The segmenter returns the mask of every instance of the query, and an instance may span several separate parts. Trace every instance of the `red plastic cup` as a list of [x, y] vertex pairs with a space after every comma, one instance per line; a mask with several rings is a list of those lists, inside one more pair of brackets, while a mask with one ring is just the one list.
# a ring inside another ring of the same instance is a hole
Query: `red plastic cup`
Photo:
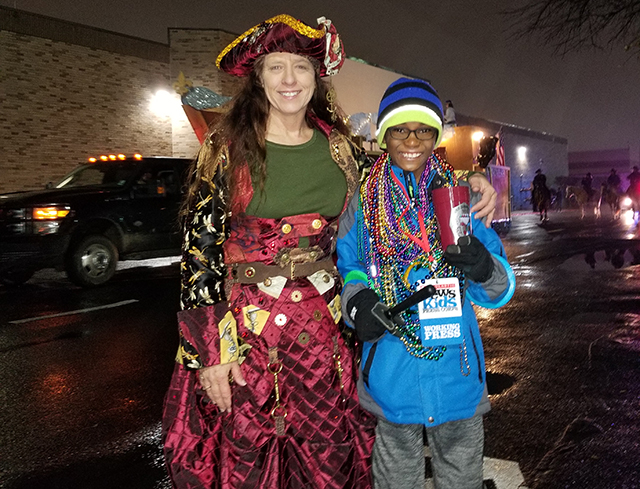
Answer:
[[470, 204], [470, 196], [469, 187], [463, 186], [456, 186], [452, 187], [440, 188], [432, 190], [432, 197], [442, 245], [443, 249], [452, 244], [456, 244], [459, 238], [471, 233]]

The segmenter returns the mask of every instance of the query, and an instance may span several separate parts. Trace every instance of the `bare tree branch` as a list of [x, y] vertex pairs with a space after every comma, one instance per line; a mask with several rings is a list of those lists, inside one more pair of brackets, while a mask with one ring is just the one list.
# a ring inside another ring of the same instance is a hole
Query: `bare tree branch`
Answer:
[[512, 38], [537, 37], [546, 45], [552, 48], [555, 54], [563, 56], [570, 52], [592, 49], [614, 48], [619, 46], [640, 56], [640, 0], [522, 0], [515, 6], [502, 12], [511, 21], [508, 30]]

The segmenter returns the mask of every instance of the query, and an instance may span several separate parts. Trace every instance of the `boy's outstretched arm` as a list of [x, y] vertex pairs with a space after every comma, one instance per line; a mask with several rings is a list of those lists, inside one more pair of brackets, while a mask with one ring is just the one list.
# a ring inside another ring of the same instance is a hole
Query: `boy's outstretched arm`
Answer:
[[475, 173], [470, 175], [467, 180], [472, 191], [481, 194], [481, 200], [474, 205], [469, 211], [476, 213], [476, 218], [481, 219], [486, 216], [484, 223], [487, 228], [490, 228], [495, 210], [497, 196], [497, 192], [483, 174]]

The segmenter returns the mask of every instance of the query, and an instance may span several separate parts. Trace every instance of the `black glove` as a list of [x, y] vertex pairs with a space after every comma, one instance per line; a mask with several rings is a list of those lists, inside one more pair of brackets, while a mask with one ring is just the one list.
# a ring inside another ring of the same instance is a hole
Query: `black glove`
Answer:
[[487, 281], [491, 277], [494, 267], [494, 263], [490, 253], [482, 243], [473, 235], [459, 237], [457, 245], [449, 245], [444, 254], [446, 261], [450, 264], [462, 270], [466, 277], [475, 282], [480, 283]]
[[380, 300], [379, 296], [372, 290], [367, 288], [362, 290], [353, 296], [347, 303], [347, 311], [349, 316], [355, 327], [358, 338], [362, 341], [372, 341], [383, 335], [388, 330], [372, 313], [372, 309]]

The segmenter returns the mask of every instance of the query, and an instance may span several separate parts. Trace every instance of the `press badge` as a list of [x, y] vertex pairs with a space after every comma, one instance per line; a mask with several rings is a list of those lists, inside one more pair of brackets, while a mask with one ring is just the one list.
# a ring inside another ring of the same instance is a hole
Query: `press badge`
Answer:
[[419, 317], [422, 331], [422, 343], [426, 346], [436, 346], [462, 343], [462, 307], [459, 281], [457, 277], [442, 278], [425, 280], [415, 285], [418, 290], [428, 285], [434, 286], [436, 293], [431, 297], [418, 304]]

